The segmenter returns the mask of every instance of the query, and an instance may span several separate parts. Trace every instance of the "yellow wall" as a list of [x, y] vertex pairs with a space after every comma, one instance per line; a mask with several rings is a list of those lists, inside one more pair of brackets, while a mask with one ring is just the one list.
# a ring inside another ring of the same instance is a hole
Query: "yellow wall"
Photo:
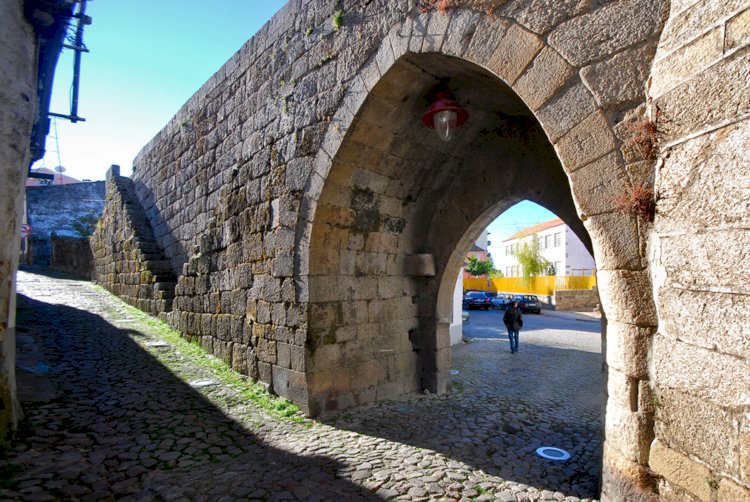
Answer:
[[486, 279], [482, 278], [471, 278], [463, 280], [463, 291], [470, 290], [497, 291], [511, 293], [524, 293], [540, 295], [554, 295], [555, 290], [593, 289], [596, 285], [596, 276], [537, 276], [526, 279], [521, 277], [499, 278]]

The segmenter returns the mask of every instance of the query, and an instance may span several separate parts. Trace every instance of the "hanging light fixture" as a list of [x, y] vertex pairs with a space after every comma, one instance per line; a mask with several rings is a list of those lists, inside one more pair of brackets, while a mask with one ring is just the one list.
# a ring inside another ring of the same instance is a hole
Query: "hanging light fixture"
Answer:
[[460, 126], [466, 122], [468, 118], [468, 112], [460, 106], [452, 92], [444, 84], [440, 84], [430, 92], [431, 97], [428, 111], [422, 115], [422, 123], [427, 127], [435, 129], [439, 137], [444, 141], [450, 141], [453, 137], [456, 128]]

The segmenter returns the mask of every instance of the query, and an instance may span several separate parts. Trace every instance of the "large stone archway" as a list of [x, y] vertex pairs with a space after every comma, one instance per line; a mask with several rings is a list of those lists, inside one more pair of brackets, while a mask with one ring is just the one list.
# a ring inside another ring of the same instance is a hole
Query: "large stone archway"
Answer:
[[[511, 20], [486, 17], [469, 10], [454, 10], [450, 14], [428, 13], [394, 27], [345, 97], [327, 132], [303, 201], [310, 218], [298, 224], [298, 243], [302, 253], [296, 270], [309, 289], [307, 376], [310, 410], [317, 413], [422, 389], [441, 393], [450, 386], [449, 291], [468, 243], [495, 214], [525, 197], [551, 208], [588, 240], [589, 234], [597, 264], [602, 306], [609, 322], [607, 342], [608, 396], [606, 409], [605, 484], [617, 485], [620, 478], [637, 479], [628, 489], [650, 491], [654, 488], [645, 467], [653, 434], [653, 411], [649, 404], [648, 352], [657, 323], [646, 259], [644, 234], [637, 218], [618, 212], [616, 197], [645, 182], [651, 163], [628, 154], [615, 126], [629, 106], [612, 91], [596, 90], [579, 66], [591, 61], [562, 54], [548, 42]], [[468, 108], [473, 119], [454, 144], [442, 144], [418, 123], [429, 87], [447, 77], [458, 98]], [[632, 58], [631, 67], [644, 64]], [[645, 89], [645, 71], [639, 84]]]

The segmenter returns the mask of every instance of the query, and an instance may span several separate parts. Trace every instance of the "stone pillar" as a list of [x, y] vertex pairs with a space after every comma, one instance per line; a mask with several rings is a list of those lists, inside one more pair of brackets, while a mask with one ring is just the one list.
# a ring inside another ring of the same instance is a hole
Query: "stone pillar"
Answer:
[[0, 190], [0, 235], [10, 236], [0, 240], [0, 442], [6, 441], [22, 414], [16, 398], [15, 369], [15, 275], [18, 267], [20, 250], [20, 225], [22, 220], [24, 189], [30, 156], [29, 141], [36, 104], [36, 82], [35, 39], [33, 30], [23, 17], [23, 0], [8, 0], [3, 2], [3, 14], [0, 18], [0, 128]]

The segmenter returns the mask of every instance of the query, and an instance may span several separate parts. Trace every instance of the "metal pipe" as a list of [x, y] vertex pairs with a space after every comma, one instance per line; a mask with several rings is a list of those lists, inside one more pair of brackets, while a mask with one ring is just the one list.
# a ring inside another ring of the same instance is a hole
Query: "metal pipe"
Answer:
[[79, 0], [79, 9], [76, 15], [78, 20], [77, 25], [75, 41], [74, 58], [73, 87], [72, 92], [70, 120], [74, 123], [80, 120], [77, 113], [79, 89], [80, 73], [81, 59], [83, 44], [83, 32], [86, 19], [85, 13], [86, 3], [87, 0]]

